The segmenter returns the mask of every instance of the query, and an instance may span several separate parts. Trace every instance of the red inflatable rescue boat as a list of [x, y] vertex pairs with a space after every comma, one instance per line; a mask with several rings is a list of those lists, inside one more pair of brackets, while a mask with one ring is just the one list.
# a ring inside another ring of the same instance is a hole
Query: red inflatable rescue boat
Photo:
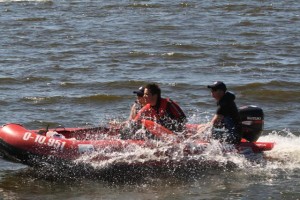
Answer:
[[[132, 165], [148, 165], [157, 166], [166, 165], [171, 163], [167, 155], [175, 152], [163, 150], [160, 145], [166, 142], [171, 146], [172, 151], [177, 151], [175, 155], [181, 155], [181, 159], [186, 161], [197, 156], [201, 156], [210, 143], [205, 141], [188, 139], [186, 140], [178, 140], [178, 137], [169, 130], [160, 125], [148, 120], [144, 120], [143, 125], [151, 134], [155, 135], [156, 139], [121, 139], [120, 134], [120, 130], [116, 129], [111, 129], [103, 127], [91, 128], [66, 128], [52, 129], [45, 131], [29, 130], [18, 124], [9, 124], [3, 125], [0, 129], [0, 150], [4, 158], [32, 166], [38, 165], [45, 162], [50, 164], [67, 163], [73, 163], [79, 160], [82, 156], [86, 156], [94, 153], [92, 160], [99, 162], [104, 162], [116, 156], [128, 153], [128, 149], [137, 148], [141, 148], [145, 150], [153, 151], [157, 159], [154, 160], [132, 161], [127, 164]], [[251, 153], [256, 154], [271, 150], [274, 146], [274, 142], [261, 142], [249, 141], [243, 139], [239, 145], [228, 145], [223, 149], [224, 153], [241, 153], [239, 154]], [[248, 120], [262, 120], [257, 117], [249, 117], [244, 130], [254, 135], [253, 126], [257, 128], [257, 122], [251, 124]], [[193, 125], [187, 125], [189, 131], [193, 131]], [[257, 139], [259, 136], [251, 137]], [[251, 139], [249, 136], [244, 138]], [[252, 131], [249, 130], [252, 126]]]
[[[90, 128], [64, 128], [52, 129], [45, 131], [29, 130], [21, 125], [12, 123], [4, 125], [0, 128], [0, 151], [4, 158], [32, 166], [38, 165], [42, 162], [53, 164], [62, 163], [62, 162], [73, 163], [82, 157], [97, 152], [102, 152], [91, 159], [101, 162], [111, 159], [115, 155], [119, 155], [126, 152], [129, 148], [136, 147], [146, 149], [150, 151], [154, 150], [157, 157], [162, 159], [131, 162], [127, 164], [134, 165], [151, 165], [156, 166], [170, 163], [167, 157], [170, 152], [160, 151], [159, 144], [166, 142], [171, 143], [171, 146], [177, 146], [181, 148], [171, 150], [181, 155], [184, 161], [188, 160], [194, 156], [200, 156], [206, 149], [209, 143], [204, 141], [187, 139], [186, 141], [180, 140], [174, 133], [158, 124], [148, 120], [143, 120], [143, 127], [157, 139], [125, 139], [120, 136], [121, 134], [119, 129], [112, 129], [104, 127]], [[241, 153], [250, 152], [256, 154], [271, 150], [274, 146], [274, 142], [256, 142], [262, 132], [263, 120], [263, 114], [261, 109], [253, 106], [242, 108], [240, 112], [243, 122], [243, 139], [239, 145], [229, 145], [229, 148], [224, 148], [224, 153]], [[187, 128], [192, 134], [194, 125], [187, 125]]]

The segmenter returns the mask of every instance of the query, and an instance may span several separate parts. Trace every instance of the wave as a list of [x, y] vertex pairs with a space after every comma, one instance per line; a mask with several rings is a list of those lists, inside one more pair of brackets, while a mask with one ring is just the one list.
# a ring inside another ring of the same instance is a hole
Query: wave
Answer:
[[36, 22], [45, 21], [48, 19], [44, 17], [38, 17], [32, 18], [34, 17], [30, 18], [22, 18], [17, 20], [17, 21], [26, 22]]
[[46, 97], [37, 97], [31, 96], [33, 97], [24, 97], [20, 100], [26, 102], [26, 103], [30, 103], [40, 105], [44, 105], [58, 103], [63, 99], [66, 98], [62, 96]]
[[114, 102], [118, 102], [119, 101], [123, 98], [122, 96], [114, 95], [106, 95], [101, 94], [97, 95], [94, 95], [81, 97], [75, 98], [72, 100], [77, 103], [85, 103], [87, 102], [92, 103], [90, 102], [97, 103]]
[[294, 88], [298, 88], [300, 87], [300, 83], [298, 82], [281, 81], [277, 81], [276, 80], [272, 81], [263, 83], [253, 83], [243, 86], [244, 87], [258, 88], [263, 87], [273, 87], [285, 89], [289, 89], [289, 90]]
[[260, 32], [252, 32], [246, 31], [244, 32], [239, 33], [240, 36], [251, 37], [255, 37], [261, 36], [265, 35]]
[[128, 80], [124, 81], [117, 81], [97, 82], [90, 82], [92, 81], [86, 82], [61, 82], [60, 85], [63, 88], [67, 89], [74, 88], [74, 89], [81, 88], [97, 88], [100, 90], [115, 91], [113, 90], [125, 89], [131, 91], [127, 94], [131, 94], [132, 91], [136, 90], [140, 87], [148, 83], [149, 82], [144, 81], [134, 80]]
[[26, 2], [42, 2], [49, 3], [53, 3], [53, 1], [51, 0], [0, 0], [0, 4], [2, 2], [18, 2], [16, 3], [21, 2], [19, 3]]
[[126, 7], [131, 8], [159, 8], [163, 5], [159, 4], [155, 4], [151, 3], [152, 4], [145, 3], [147, 4], [137, 3], [133, 3], [135, 4], [131, 4]]
[[236, 90], [240, 91], [242, 95], [257, 98], [255, 99], [260, 99], [274, 101], [284, 101], [288, 99], [289, 102], [299, 102], [300, 100], [300, 92], [295, 89], [300, 87], [300, 83], [298, 82], [276, 81], [269, 81], [271, 82], [261, 83], [252, 83], [241, 86], [238, 86], [233, 89]]
[[[117, 89], [124, 88], [132, 90], [135, 90], [141, 86], [147, 84], [147, 81], [133, 80], [124, 80], [126, 81], [120, 80], [112, 81], [112, 79], [106, 81], [106, 78], [102, 81], [95, 81], [90, 79], [86, 80], [79, 79], [75, 81], [70, 81], [66, 78], [65, 80], [62, 79], [57, 82], [57, 76], [52, 76], [51, 73], [46, 76], [40, 71], [42, 70], [36, 70], [35, 72], [31, 71], [29, 75], [26, 71], [17, 78], [8, 77], [4, 77], [0, 78], [0, 83], [2, 86], [7, 85], [11, 88], [15, 86], [17, 87], [21, 85], [28, 84], [32, 84], [30, 85], [36, 84], [41, 85], [41, 83], [47, 83], [47, 85], [57, 85], [63, 89], [82, 89], [86, 88], [93, 89], [97, 88], [102, 89], [112, 90]], [[75, 73], [82, 73], [88, 71], [92, 71], [95, 69], [89, 69], [82, 67], [75, 68], [69, 69], [61, 69], [58, 67], [49, 68], [49, 72], [59, 73], [59, 71], [63, 72], [64, 71]]]
[[206, 49], [206, 46], [202, 45], [204, 46], [198, 45], [200, 44], [196, 44], [180, 43], [173, 43], [169, 45], [166, 46], [169, 47], [167, 46], [174, 47], [175, 47], [182, 50], [193, 50], [197, 51], [200, 50], [198, 51], [202, 50], [202, 51]]
[[241, 94], [248, 97], [253, 97], [257, 99], [258, 100], [262, 100], [266, 101], [267, 100], [270, 102], [277, 102], [284, 101], [288, 99], [289, 103], [294, 102], [299, 102], [300, 100], [300, 91], [289, 91], [273, 90], [263, 89], [257, 90], [247, 89], [249, 90], [245, 90], [241, 91]]
[[94, 103], [100, 103], [113, 102], [117, 102], [124, 98], [122, 96], [114, 95], [99, 94], [97, 95], [84, 96], [74, 97], [59, 96], [45, 97], [34, 97], [36, 96], [29, 97], [25, 97], [20, 100], [22, 101], [33, 104], [40, 105], [49, 105], [59, 103], [67, 103], [65, 102], [74, 103], [81, 103], [79, 104], [87, 103], [89, 104]]
[[188, 53], [170, 52], [162, 53], [158, 52], [158, 53], [139, 51], [131, 51], [130, 54], [131, 57], [141, 57], [139, 58], [146, 57], [159, 57], [169, 59], [188, 59], [196, 59], [204, 56], [201, 54]]
[[10, 77], [1, 77], [0, 80], [0, 84], [2, 85], [7, 84], [11, 85], [9, 84], [18, 84], [20, 81], [18, 79]]

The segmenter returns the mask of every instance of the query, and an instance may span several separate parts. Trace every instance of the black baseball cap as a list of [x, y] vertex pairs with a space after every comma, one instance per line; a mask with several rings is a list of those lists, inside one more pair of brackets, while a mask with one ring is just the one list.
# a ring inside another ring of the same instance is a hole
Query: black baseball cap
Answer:
[[145, 89], [142, 85], [137, 91], [133, 91], [134, 94], [137, 94], [137, 96], [143, 96], [144, 94], [144, 89]]
[[226, 91], [227, 89], [226, 85], [221, 81], [217, 81], [215, 82], [211, 85], [208, 85], [207, 88], [214, 90], [221, 90]]

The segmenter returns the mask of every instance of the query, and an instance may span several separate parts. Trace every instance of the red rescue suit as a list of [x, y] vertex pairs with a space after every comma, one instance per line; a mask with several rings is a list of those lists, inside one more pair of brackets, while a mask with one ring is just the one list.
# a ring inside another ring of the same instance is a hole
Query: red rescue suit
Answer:
[[134, 120], [134, 121], [138, 121], [142, 119], [145, 119], [150, 120], [162, 125], [170, 130], [180, 132], [178, 131], [183, 131], [184, 126], [186, 122], [186, 116], [182, 110], [177, 103], [176, 103], [170, 99], [159, 98], [155, 106], [151, 106], [150, 104], [145, 105], [138, 113]]

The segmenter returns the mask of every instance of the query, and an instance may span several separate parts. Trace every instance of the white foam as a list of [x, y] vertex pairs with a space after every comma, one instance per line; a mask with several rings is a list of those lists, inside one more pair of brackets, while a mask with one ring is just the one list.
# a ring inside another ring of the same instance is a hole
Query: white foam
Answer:
[[268, 165], [269, 168], [293, 169], [299, 169], [300, 167], [300, 137], [295, 135], [287, 129], [285, 129], [281, 131], [273, 131], [267, 135], [263, 136], [260, 137], [259, 141], [268, 141], [275, 142], [275, 146], [274, 146], [273, 150], [269, 151], [265, 153], [268, 158], [270, 161]]

